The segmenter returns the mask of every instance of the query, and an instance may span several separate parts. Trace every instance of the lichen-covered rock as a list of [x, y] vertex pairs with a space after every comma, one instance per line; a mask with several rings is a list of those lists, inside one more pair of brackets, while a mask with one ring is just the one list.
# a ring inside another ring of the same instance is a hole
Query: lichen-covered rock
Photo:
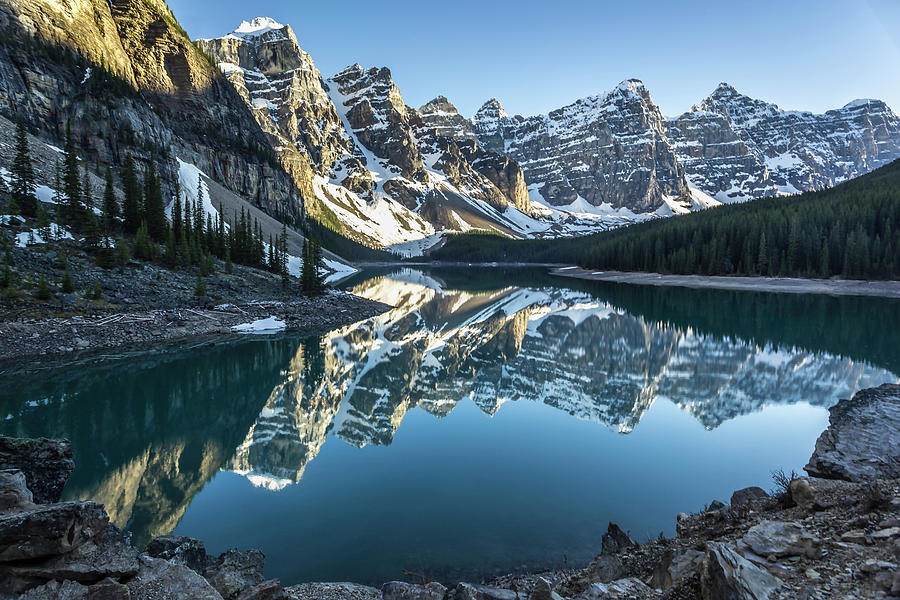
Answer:
[[423, 585], [397, 581], [384, 583], [381, 590], [383, 600], [443, 600], [447, 590], [444, 586], [437, 582], [433, 582]]
[[608, 584], [602, 583], [594, 583], [579, 597], [585, 600], [650, 600], [658, 597], [657, 593], [639, 579], [634, 577], [617, 580]]
[[352, 583], [330, 583], [307, 583], [291, 586], [285, 590], [289, 598], [293, 600], [382, 600], [381, 591], [373, 587]]
[[126, 586], [129, 592], [130, 600], [157, 600], [171, 598], [198, 600], [223, 600], [221, 595], [210, 584], [207, 580], [192, 570], [182, 565], [176, 565], [164, 560], [143, 556], [140, 562], [140, 568], [138, 574], [127, 582]]
[[146, 551], [151, 557], [160, 558], [178, 564], [184, 565], [201, 574], [206, 569], [208, 558], [203, 542], [197, 539], [180, 536], [159, 536], [148, 543]]
[[25, 475], [21, 471], [9, 469], [0, 471], [0, 515], [16, 512], [34, 507], [32, 492], [27, 488]]
[[0, 517], [0, 562], [14, 561], [47, 557], [70, 552], [91, 539], [105, 529], [108, 523], [108, 517], [102, 506], [91, 502], [67, 502], [63, 503], [37, 507], [31, 510], [11, 514]]
[[601, 544], [602, 549], [600, 554], [605, 555], [610, 555], [615, 554], [633, 544], [633, 542], [630, 538], [619, 526], [614, 523], [610, 522], [606, 533], [602, 535]]
[[733, 493], [730, 501], [731, 507], [738, 507], [753, 503], [758, 500], [768, 498], [769, 494], [761, 488], [756, 486], [753, 486], [737, 490]]
[[743, 538], [743, 543], [750, 547], [756, 554], [763, 557], [806, 556], [811, 558], [815, 556], [817, 552], [818, 540], [807, 532], [800, 524], [777, 521], [764, 521], [751, 527]]
[[650, 581], [651, 586], [658, 589], [666, 590], [677, 584], [682, 580], [693, 575], [699, 571], [705, 557], [705, 553], [692, 549], [687, 549], [682, 552], [666, 552], [654, 571]]
[[856, 393], [851, 399], [843, 399], [830, 409], [829, 428], [818, 437], [812, 457], [804, 469], [812, 476], [830, 479], [842, 479], [850, 481], [861, 481], [878, 478], [900, 478], [900, 385], [886, 384], [876, 388], [867, 389]]
[[128, 537], [110, 524], [104, 531], [78, 547], [68, 552], [39, 559], [0, 563], [0, 589], [11, 590], [17, 593], [55, 580], [70, 580], [89, 585], [108, 578], [117, 579], [128, 579], [137, 574], [139, 567], [140, 553], [130, 545]]
[[208, 581], [221, 595], [226, 600], [233, 600], [243, 589], [262, 583], [264, 579], [263, 572], [265, 561], [265, 556], [261, 551], [257, 550], [242, 551], [231, 549], [221, 555], [209, 564], [203, 574]]
[[721, 543], [708, 543], [707, 548], [706, 559], [701, 577], [702, 600], [767, 600], [781, 585], [780, 580], [764, 570], [756, 566], [741, 556], [731, 546]]
[[59, 502], [63, 489], [74, 468], [73, 454], [70, 442], [66, 440], [19, 438], [0, 436], [0, 470], [19, 470], [25, 475], [26, 485], [33, 496], [33, 502], [40, 504]]

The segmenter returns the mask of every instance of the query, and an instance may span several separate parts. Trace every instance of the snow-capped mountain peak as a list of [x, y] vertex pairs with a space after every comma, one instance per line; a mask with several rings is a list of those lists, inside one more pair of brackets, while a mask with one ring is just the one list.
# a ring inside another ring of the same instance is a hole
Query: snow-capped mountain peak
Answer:
[[285, 29], [284, 25], [269, 17], [258, 17], [248, 21], [242, 21], [240, 25], [231, 34], [241, 37], [250, 37], [262, 35], [270, 31]]

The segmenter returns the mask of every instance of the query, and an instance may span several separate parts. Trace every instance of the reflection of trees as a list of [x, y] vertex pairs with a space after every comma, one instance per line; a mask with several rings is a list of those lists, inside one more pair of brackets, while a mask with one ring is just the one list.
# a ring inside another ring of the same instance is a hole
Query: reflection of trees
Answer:
[[279, 339], [204, 346], [191, 350], [170, 349], [158, 354], [104, 362], [95, 366], [49, 370], [25, 377], [16, 374], [0, 382], [0, 412], [12, 414], [14, 418], [0, 421], [0, 431], [7, 435], [67, 437], [73, 441], [76, 469], [65, 490], [65, 497], [91, 499], [105, 504], [115, 524], [129, 525], [138, 543], [172, 530], [192, 498], [232, 455], [254, 421], [268, 393], [281, 380], [281, 371], [297, 349], [295, 340]]

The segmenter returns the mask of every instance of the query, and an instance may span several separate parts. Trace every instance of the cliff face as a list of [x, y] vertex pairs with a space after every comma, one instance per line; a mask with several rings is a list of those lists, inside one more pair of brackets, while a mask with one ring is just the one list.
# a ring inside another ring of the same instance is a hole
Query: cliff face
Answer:
[[643, 83], [637, 80], [627, 80], [608, 93], [583, 99], [545, 115], [526, 118], [508, 115], [496, 99], [487, 102], [476, 114], [471, 127], [482, 145], [489, 150], [511, 156], [523, 166], [529, 185], [536, 186], [541, 196], [552, 206], [566, 206], [581, 202], [597, 207], [608, 203], [612, 209], [625, 208], [637, 213], [653, 211], [673, 201], [687, 210], [691, 205], [691, 196], [681, 167], [666, 136], [664, 119]]
[[768, 196], [791, 194], [827, 188], [880, 167], [900, 157], [900, 119], [880, 100], [856, 100], [843, 107], [820, 115], [809, 112], [783, 110], [775, 105], [743, 95], [730, 85], [722, 82], [710, 96], [683, 115], [668, 122], [667, 131], [688, 177], [694, 185], [723, 202], [741, 201]]
[[65, 124], [69, 123], [81, 157], [90, 162], [119, 163], [128, 151], [140, 161], [155, 157], [168, 181], [174, 181], [175, 156], [193, 163], [235, 192], [268, 211], [298, 216], [303, 213], [303, 193], [278, 163], [265, 134], [261, 130], [244, 102], [222, 75], [190, 42], [163, 1], [113, 0], [80, 0], [68, 3], [55, 0], [0, 0], [0, 26], [4, 31], [4, 43], [0, 49], [0, 112], [13, 119], [20, 115], [33, 127], [55, 141], [62, 141]]

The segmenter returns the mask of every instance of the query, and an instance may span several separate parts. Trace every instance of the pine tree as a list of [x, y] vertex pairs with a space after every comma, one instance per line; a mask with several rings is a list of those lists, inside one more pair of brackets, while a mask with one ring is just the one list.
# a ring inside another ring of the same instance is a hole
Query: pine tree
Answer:
[[153, 250], [146, 223], [142, 222], [136, 233], [134, 244], [134, 253], [136, 257], [142, 260], [149, 260], [153, 258]]
[[197, 280], [194, 292], [194, 295], [199, 297], [206, 296], [207, 292], [206, 282], [198, 270]]
[[124, 196], [122, 209], [125, 231], [129, 233], [136, 233], [141, 225], [141, 191], [133, 160], [129, 153], [125, 158], [121, 174]]
[[23, 216], [31, 217], [36, 216], [38, 209], [38, 201], [35, 195], [36, 186], [35, 179], [29, 148], [26, 129], [23, 120], [19, 117], [16, 128], [16, 152], [12, 165], [11, 198], [18, 206]]
[[61, 285], [61, 289], [63, 293], [69, 294], [74, 291], [74, 287], [69, 270], [67, 265], [63, 274]]
[[178, 263], [175, 234], [173, 229], [169, 229], [166, 242], [164, 260], [165, 264], [170, 268], [175, 268]]
[[4, 238], [5, 251], [4, 254], [4, 266], [2, 279], [0, 279], [0, 287], [7, 289], [12, 287], [14, 282], [14, 278], [12, 270], [13, 264], [13, 259], [10, 246]]
[[82, 187], [83, 203], [88, 213], [89, 212], [93, 212], [94, 205], [93, 190], [90, 180], [90, 176], [88, 168], [88, 164], [84, 161], [83, 166], [83, 180]]
[[63, 190], [64, 202], [63, 221], [74, 229], [80, 232], [83, 210], [82, 203], [82, 184], [78, 166], [78, 159], [72, 138], [70, 126], [67, 122], [66, 131], [66, 140], [64, 152]]
[[107, 234], [113, 230], [115, 222], [119, 215], [119, 207], [115, 197], [114, 186], [112, 172], [107, 164], [105, 171], [105, 187], [103, 197], [102, 217], [105, 231]]
[[39, 281], [35, 295], [36, 298], [40, 300], [48, 300], [51, 296], [51, 292], [49, 288], [48, 284], [44, 275], [42, 274]]
[[84, 214], [84, 222], [83, 226], [84, 234], [84, 242], [86, 247], [91, 250], [95, 250], [99, 248], [102, 240], [102, 234], [95, 214], [91, 211], [86, 211]]
[[324, 279], [322, 273], [322, 269], [324, 265], [323, 259], [323, 255], [320, 243], [314, 239], [311, 246], [311, 256], [313, 267], [312, 281], [313, 285], [313, 293], [317, 295], [321, 293], [324, 289]]
[[180, 195], [180, 188], [176, 181], [175, 196], [172, 207], [171, 218], [172, 233], [176, 244], [179, 248], [183, 248], [182, 244], [184, 233], [184, 226], [182, 212], [182, 205]]
[[143, 218], [147, 225], [148, 232], [151, 238], [159, 242], [164, 242], [166, 238], [167, 222], [160, 181], [156, 169], [155, 161], [151, 160], [145, 173], [144, 182], [144, 207]]
[[286, 224], [282, 222], [282, 232], [278, 242], [278, 268], [282, 278], [282, 283], [285, 287], [290, 283], [289, 264], [289, 259], [287, 251], [287, 237]]

